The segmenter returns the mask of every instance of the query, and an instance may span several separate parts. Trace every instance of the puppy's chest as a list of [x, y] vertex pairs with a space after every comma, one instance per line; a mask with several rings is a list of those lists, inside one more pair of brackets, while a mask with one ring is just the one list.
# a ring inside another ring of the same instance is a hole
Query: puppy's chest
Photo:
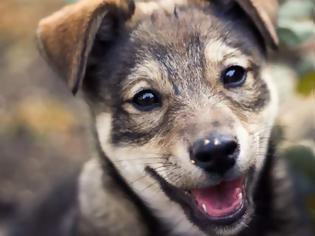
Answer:
[[126, 193], [122, 190], [117, 182], [110, 176], [103, 172], [98, 160], [92, 160], [85, 164], [85, 165], [79, 179], [79, 194], [78, 198], [79, 204], [79, 215], [78, 226], [80, 234], [78, 235], [89, 235], [97, 233], [96, 235], [104, 236], [115, 235], [128, 236], [132, 231], [132, 235], [137, 236], [148, 235], [148, 231], [142, 220], [137, 208]]

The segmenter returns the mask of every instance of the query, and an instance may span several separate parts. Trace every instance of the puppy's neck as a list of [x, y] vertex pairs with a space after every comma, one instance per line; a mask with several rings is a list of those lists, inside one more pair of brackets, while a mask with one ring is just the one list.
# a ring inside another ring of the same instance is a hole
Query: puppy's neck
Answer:
[[118, 185], [114, 182], [110, 176], [104, 173], [100, 159], [94, 158], [85, 164], [79, 179], [79, 203], [80, 215], [79, 220], [80, 232], [88, 235], [92, 233], [94, 235], [96, 231], [98, 235], [118, 235], [125, 236], [130, 235], [130, 231], [135, 235], [148, 235], [147, 229], [143, 223], [136, 207], [123, 192]]

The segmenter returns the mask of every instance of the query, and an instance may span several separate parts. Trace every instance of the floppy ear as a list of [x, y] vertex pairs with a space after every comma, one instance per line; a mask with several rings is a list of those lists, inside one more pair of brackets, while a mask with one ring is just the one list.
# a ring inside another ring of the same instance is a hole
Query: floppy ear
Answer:
[[249, 17], [252, 21], [262, 36], [264, 40], [266, 45], [274, 49], [277, 48], [279, 42], [276, 30], [277, 18], [278, 4], [278, 0], [235, 0], [244, 11]]
[[[102, 28], [107, 28], [103, 24], [109, 24], [109, 27], [113, 27], [113, 21], [125, 21], [131, 17], [134, 11], [134, 2], [130, 0], [82, 0], [77, 3], [67, 6], [50, 16], [40, 21], [37, 32], [39, 47], [41, 52], [48, 62], [67, 82], [73, 93], [75, 95], [82, 83], [84, 77], [87, 64], [87, 60], [90, 53], [97, 33], [102, 23]], [[112, 34], [108, 29], [105, 33]], [[109, 34], [107, 37], [110, 38]]]

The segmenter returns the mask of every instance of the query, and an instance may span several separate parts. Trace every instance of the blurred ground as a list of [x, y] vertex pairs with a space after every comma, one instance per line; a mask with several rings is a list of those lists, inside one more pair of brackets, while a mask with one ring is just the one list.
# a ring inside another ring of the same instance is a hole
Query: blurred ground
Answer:
[[88, 116], [84, 106], [79, 99], [73, 98], [61, 81], [55, 77], [37, 53], [35, 42], [35, 30], [39, 19], [62, 6], [65, 2], [54, 0], [46, 0], [44, 5], [40, 0], [21, 1], [3, 0], [0, 3], [0, 76], [0, 167], [0, 201], [7, 202], [15, 201], [26, 205], [36, 194], [47, 190], [55, 179], [75, 170], [88, 156], [88, 148], [84, 125]]
[[[80, 99], [75, 99], [60, 80], [49, 70], [37, 53], [35, 42], [35, 31], [38, 20], [61, 7], [66, 2], [59, 0], [25, 0], [1, 0], [0, 5], [0, 132], [0, 203], [19, 202], [22, 208], [27, 205], [39, 195], [47, 191], [56, 180], [78, 169], [83, 161], [89, 158], [89, 135], [86, 128], [88, 117], [87, 109]], [[281, 107], [278, 121], [282, 128], [282, 135], [285, 139], [281, 146], [281, 155], [289, 159], [295, 173], [298, 177], [298, 185], [315, 220], [315, 97], [315, 2], [310, 0], [287, 0], [282, 2], [278, 29], [281, 39], [280, 53], [274, 57], [272, 69], [281, 97]]]

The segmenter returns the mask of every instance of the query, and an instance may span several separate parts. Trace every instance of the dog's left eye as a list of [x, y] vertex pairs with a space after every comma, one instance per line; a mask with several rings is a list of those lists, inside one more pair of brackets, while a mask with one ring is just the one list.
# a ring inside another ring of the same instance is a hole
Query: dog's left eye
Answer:
[[142, 90], [135, 95], [132, 100], [133, 105], [138, 109], [144, 111], [150, 111], [156, 108], [161, 106], [161, 101], [160, 97], [155, 91], [151, 90]]
[[247, 70], [244, 68], [240, 66], [238, 66], [234, 65], [236, 66], [231, 66], [224, 70], [221, 76], [221, 80], [225, 87], [229, 88], [233, 88], [241, 86], [245, 83], [247, 75]]

